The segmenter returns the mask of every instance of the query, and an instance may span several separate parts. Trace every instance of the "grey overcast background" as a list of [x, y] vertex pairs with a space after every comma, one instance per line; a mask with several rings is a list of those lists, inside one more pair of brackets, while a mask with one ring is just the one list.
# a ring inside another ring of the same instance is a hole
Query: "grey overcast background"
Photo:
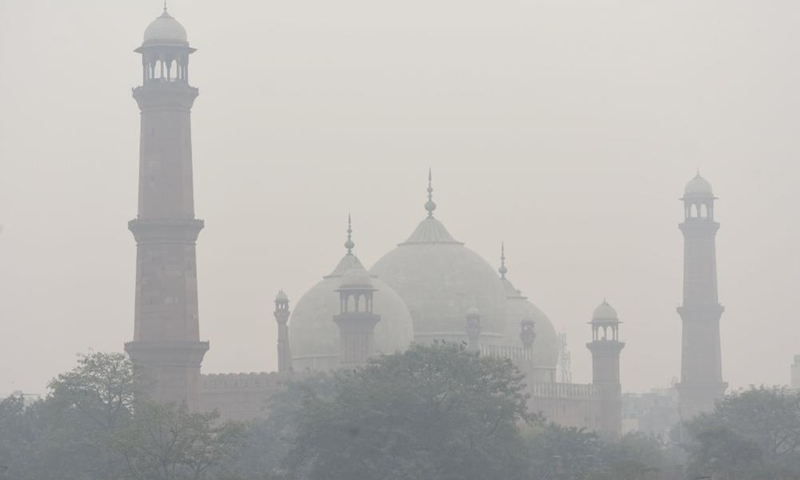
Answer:
[[[680, 320], [674, 309], [682, 300], [682, 207], [677, 200], [698, 166], [718, 195], [718, 263], [722, 318], [723, 374], [732, 387], [788, 383], [791, 358], [800, 351], [800, 226], [798, 219], [800, 168], [800, 3], [793, 1], [539, 1], [411, 0], [393, 3], [362, 0], [169, 0], [169, 10], [187, 29], [194, 48], [189, 80], [201, 90], [193, 111], [196, 212], [207, 224], [198, 242], [201, 336], [212, 344], [203, 366], [206, 372], [260, 371], [276, 369], [273, 295], [283, 287], [294, 302], [342, 257], [347, 213], [353, 214], [357, 255], [369, 266], [404, 239], [423, 217], [427, 169], [433, 167], [437, 215], [455, 237], [496, 265], [501, 239], [506, 242], [510, 278], [569, 336], [575, 382], [590, 382], [587, 321], [604, 296], [618, 309], [623, 325], [622, 388], [636, 392], [667, 384], [680, 373]], [[120, 350], [133, 334], [135, 245], [125, 223], [136, 215], [139, 115], [129, 89], [141, 82], [141, 59], [131, 51], [141, 43], [143, 30], [162, 11], [159, 0], [1, 0], [0, 5], [0, 335], [0, 392], [44, 393], [47, 380], [73, 366], [76, 352]]]

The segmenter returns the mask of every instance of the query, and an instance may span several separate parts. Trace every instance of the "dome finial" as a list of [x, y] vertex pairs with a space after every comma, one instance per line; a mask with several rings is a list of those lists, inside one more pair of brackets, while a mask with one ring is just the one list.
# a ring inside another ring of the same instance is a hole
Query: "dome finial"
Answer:
[[163, 8], [164, 12], [167, 12], [167, 0], [164, 0], [164, 4]]
[[501, 274], [501, 278], [505, 280], [508, 270], [505, 265], [505, 261], [506, 257], [505, 258], [504, 242], [501, 242], [501, 265], [499, 269], [499, 273]]
[[352, 251], [355, 245], [352, 239], [352, 227], [351, 216], [348, 212], [348, 223], [347, 236], [347, 240], [344, 245], [346, 247], [348, 255], [352, 255]]
[[436, 204], [433, 200], [432, 175], [432, 169], [429, 168], [428, 185], [427, 191], [428, 193], [428, 200], [425, 205], [425, 209], [427, 210], [429, 218], [433, 218], [433, 213], [436, 208]]

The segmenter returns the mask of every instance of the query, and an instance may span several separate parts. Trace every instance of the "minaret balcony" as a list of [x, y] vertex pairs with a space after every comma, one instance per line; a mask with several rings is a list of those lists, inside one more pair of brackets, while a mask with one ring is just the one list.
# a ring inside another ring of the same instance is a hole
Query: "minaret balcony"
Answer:
[[129, 229], [133, 234], [138, 244], [147, 243], [178, 243], [195, 244], [200, 231], [204, 228], [204, 224], [203, 220], [193, 219], [139, 219], [130, 220], [128, 224]]
[[195, 99], [199, 94], [198, 88], [189, 85], [183, 81], [168, 81], [164, 79], [149, 80], [145, 85], [136, 87], [132, 89], [132, 95], [139, 105], [141, 110], [170, 108], [187, 110], [191, 108]]

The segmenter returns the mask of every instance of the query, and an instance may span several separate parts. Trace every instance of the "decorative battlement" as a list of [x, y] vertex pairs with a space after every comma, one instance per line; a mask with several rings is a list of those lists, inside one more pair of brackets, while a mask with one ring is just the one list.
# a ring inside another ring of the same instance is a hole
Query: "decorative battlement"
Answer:
[[590, 384], [576, 384], [554, 383], [534, 383], [528, 385], [528, 390], [532, 397], [549, 397], [572, 398], [599, 398], [601, 390], [598, 386]]
[[201, 375], [201, 392], [243, 391], [255, 391], [274, 390], [287, 378], [277, 372], [254, 372], [252, 373], [207, 374]]
[[481, 355], [504, 358], [506, 358], [516, 362], [522, 362], [533, 363], [533, 350], [522, 347], [499, 345], [491, 345], [483, 344], [479, 346]]

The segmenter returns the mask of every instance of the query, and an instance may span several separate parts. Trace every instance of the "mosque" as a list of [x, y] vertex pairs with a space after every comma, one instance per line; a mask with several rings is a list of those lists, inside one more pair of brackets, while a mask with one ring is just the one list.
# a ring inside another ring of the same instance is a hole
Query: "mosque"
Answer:
[[[136, 292], [134, 338], [124, 346], [134, 363], [154, 378], [153, 396], [159, 400], [184, 402], [195, 410], [219, 410], [224, 418], [244, 420], [266, 416], [268, 400], [290, 377], [363, 364], [369, 357], [405, 350], [410, 344], [443, 341], [463, 344], [480, 354], [511, 359], [525, 375], [531, 408], [558, 423], [619, 435], [622, 428], [620, 354], [625, 344], [620, 339], [618, 313], [605, 301], [588, 317], [587, 344], [593, 359], [593, 383], [585, 385], [557, 382], [558, 338], [552, 321], [511, 283], [502, 249], [499, 270], [451, 235], [437, 217], [430, 172], [423, 217], [409, 237], [367, 269], [354, 254], [353, 229], [348, 225], [343, 257], [312, 287], [292, 306], [288, 295], [281, 291], [275, 299], [275, 316], [278, 332], [278, 372], [258, 373], [202, 374], [201, 364], [210, 343], [200, 340], [196, 263], [196, 241], [205, 224], [195, 217], [192, 170], [190, 112], [199, 91], [189, 83], [189, 56], [196, 51], [190, 47], [184, 27], [166, 11], [146, 28], [143, 42], [136, 52], [142, 55], [142, 85], [132, 90], [141, 112], [140, 166], [138, 216], [128, 224], [137, 244]], [[702, 219], [713, 221], [713, 195], [707, 182], [699, 176], [686, 187], [688, 232]], [[696, 228], [707, 241], [710, 230], [704, 224]], [[697, 264], [708, 267], [705, 256]]]
[[[368, 272], [353, 253], [352, 229], [348, 228], [346, 252], [334, 269], [299, 299], [289, 320], [289, 352], [282, 350], [279, 355], [290, 355], [289, 363], [295, 371], [332, 369], [340, 365], [340, 331], [331, 318], [341, 313], [338, 289], [347, 282], [342, 280], [348, 272], [361, 272], [374, 290], [374, 313], [381, 317], [373, 329], [373, 354], [390, 353], [407, 348], [411, 342], [427, 343], [437, 340], [474, 345], [485, 352], [519, 357], [527, 362], [530, 380], [554, 382], [558, 353], [556, 330], [548, 317], [516, 289], [507, 277], [504, 252], [499, 275], [488, 262], [455, 239], [434, 215], [433, 188], [429, 185], [425, 217], [407, 239], [380, 259]], [[534, 325], [531, 339], [522, 340], [523, 326]], [[467, 328], [468, 318], [472, 319], [472, 332]]]

